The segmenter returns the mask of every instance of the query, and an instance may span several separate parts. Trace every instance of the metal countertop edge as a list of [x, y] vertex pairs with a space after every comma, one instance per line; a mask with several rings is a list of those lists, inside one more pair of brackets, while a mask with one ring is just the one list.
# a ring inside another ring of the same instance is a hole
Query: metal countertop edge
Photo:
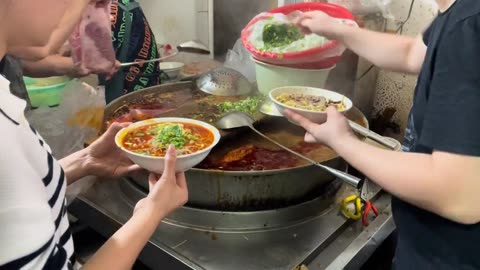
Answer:
[[[392, 233], [395, 229], [395, 225], [391, 211], [391, 206], [388, 206], [387, 211], [382, 211], [381, 215], [372, 222], [367, 229], [362, 232], [336, 259], [325, 268], [327, 270], [352, 269], [358, 269], [365, 264], [375, 251]], [[315, 270], [319, 268], [314, 266], [309, 266], [309, 270]]]

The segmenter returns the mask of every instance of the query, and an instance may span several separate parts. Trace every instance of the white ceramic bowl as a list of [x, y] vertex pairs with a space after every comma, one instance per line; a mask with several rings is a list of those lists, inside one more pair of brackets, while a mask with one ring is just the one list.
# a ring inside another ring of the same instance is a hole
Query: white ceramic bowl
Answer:
[[169, 77], [170, 79], [174, 79], [178, 77], [182, 70], [185, 65], [184, 63], [178, 62], [161, 62], [160, 65], [160, 69], [166, 73]]
[[122, 140], [131, 130], [142, 126], [160, 123], [170, 122], [195, 124], [203, 127], [211, 131], [214, 136], [214, 142], [208, 147], [200, 151], [186, 155], [177, 156], [176, 167], [176, 172], [183, 172], [188, 170], [195, 166], [205, 159], [213, 148], [220, 140], [220, 134], [218, 130], [211, 125], [204, 122], [191, 119], [171, 117], [172, 118], [160, 118], [150, 119], [134, 123], [118, 132], [115, 138], [115, 142], [118, 147], [123, 150], [126, 154], [133, 162], [146, 170], [160, 174], [163, 172], [165, 165], [165, 157], [156, 157], [135, 153], [126, 149], [122, 145]]
[[313, 111], [301, 109], [289, 106], [277, 101], [276, 97], [282, 94], [301, 94], [326, 97], [325, 98], [330, 100], [339, 101], [343, 99], [344, 104], [346, 108], [340, 112], [345, 113], [351, 109], [353, 105], [352, 101], [346, 97], [338, 93], [331, 91], [319, 88], [306, 87], [300, 86], [288, 86], [284, 87], [276, 88], [270, 91], [269, 97], [273, 102], [278, 111], [283, 115], [286, 108], [297, 113], [316, 123], [322, 123], [326, 121], [327, 116], [326, 112]]

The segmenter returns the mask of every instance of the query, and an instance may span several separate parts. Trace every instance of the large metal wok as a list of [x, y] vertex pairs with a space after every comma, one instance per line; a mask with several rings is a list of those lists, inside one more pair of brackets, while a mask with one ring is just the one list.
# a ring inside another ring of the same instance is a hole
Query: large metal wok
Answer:
[[[273, 151], [279, 150], [276, 146], [255, 134], [248, 129], [241, 129], [230, 132], [222, 132], [222, 140], [214, 149], [204, 163], [186, 173], [189, 190], [189, 206], [206, 209], [228, 211], [248, 211], [273, 209], [304, 202], [323, 195], [333, 185], [326, 185], [335, 180], [333, 176], [299, 159], [285, 168], [261, 170], [249, 168], [243, 169], [221, 169], [212, 165], [234, 149], [245, 146], [254, 146]], [[222, 97], [210, 96], [197, 89], [194, 83], [189, 82], [157, 86], [129, 94], [118, 99], [107, 105], [105, 113], [105, 124], [114, 119], [133, 120], [124, 117], [133, 108], [144, 108], [151, 109], [153, 113], [141, 117], [152, 117], [173, 116], [193, 118], [213, 123], [220, 117], [216, 104], [220, 102], [244, 99], [246, 97]], [[258, 114], [256, 118], [257, 122], [255, 126], [261, 131], [287, 146], [302, 151], [305, 155], [326, 165], [342, 170], [346, 168], [346, 163], [329, 148], [319, 145], [308, 145], [303, 143], [304, 130], [290, 123], [283, 118], [269, 117]], [[131, 181], [143, 189], [148, 189], [147, 172], [139, 172], [132, 176], [126, 181]], [[349, 119], [367, 128], [368, 123], [363, 114], [354, 107], [348, 114]]]

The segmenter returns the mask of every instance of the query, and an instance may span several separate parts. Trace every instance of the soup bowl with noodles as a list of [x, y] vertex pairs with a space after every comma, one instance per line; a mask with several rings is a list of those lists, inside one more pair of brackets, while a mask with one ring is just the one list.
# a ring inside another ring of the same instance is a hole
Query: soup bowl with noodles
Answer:
[[348, 112], [353, 106], [352, 101], [343, 95], [332, 91], [318, 88], [298, 86], [289, 86], [272, 89], [269, 93], [269, 97], [272, 101], [279, 112], [283, 115], [285, 110], [288, 109], [296, 113], [301, 115], [315, 123], [322, 123], [326, 121], [327, 117], [326, 109], [330, 106], [336, 107], [339, 112], [344, 113]]
[[177, 154], [176, 172], [182, 172], [190, 169], [198, 164], [207, 157], [211, 150], [220, 141], [220, 132], [214, 127], [204, 122], [191, 119], [170, 117], [171, 118], [160, 118], [150, 119], [134, 123], [118, 132], [115, 138], [116, 145], [125, 152], [128, 157], [135, 163], [141, 167], [151, 172], [162, 174], [165, 166], [165, 155], [170, 143], [176, 147]]

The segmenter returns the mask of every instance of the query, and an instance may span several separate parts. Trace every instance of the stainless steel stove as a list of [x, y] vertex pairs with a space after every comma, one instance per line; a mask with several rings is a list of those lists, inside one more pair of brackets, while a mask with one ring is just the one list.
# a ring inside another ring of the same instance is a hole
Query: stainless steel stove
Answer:
[[[359, 221], [354, 223], [346, 220], [339, 212], [341, 200], [355, 191], [335, 180], [329, 189], [336, 192], [334, 204], [325, 205], [325, 200], [318, 198], [305, 203], [276, 210], [249, 212], [219, 212], [185, 207], [180, 209], [163, 221], [138, 259], [152, 269], [210, 269], [214, 270], [237, 269], [294, 269], [302, 267], [309, 269], [358, 269], [393, 230], [394, 226], [390, 209], [390, 197], [382, 192], [373, 184], [368, 181], [368, 195], [382, 213], [365, 229]], [[93, 187], [70, 206], [70, 212], [98, 232], [107, 237], [128, 220], [132, 213], [135, 203], [147, 193], [132, 181], [125, 179], [118, 181], [104, 181], [100, 179]]]

